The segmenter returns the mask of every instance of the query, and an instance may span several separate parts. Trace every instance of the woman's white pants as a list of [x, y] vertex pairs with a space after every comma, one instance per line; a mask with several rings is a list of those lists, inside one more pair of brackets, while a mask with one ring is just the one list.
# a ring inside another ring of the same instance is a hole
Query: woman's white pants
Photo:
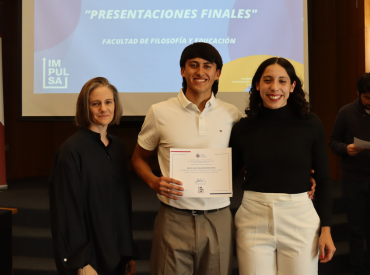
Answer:
[[235, 216], [237, 253], [239, 266], [240, 275], [310, 275], [317, 274], [318, 264], [318, 235], [320, 224], [320, 220], [307, 193], [294, 194], [262, 193], [250, 191], [244, 191], [244, 195], [242, 203]]

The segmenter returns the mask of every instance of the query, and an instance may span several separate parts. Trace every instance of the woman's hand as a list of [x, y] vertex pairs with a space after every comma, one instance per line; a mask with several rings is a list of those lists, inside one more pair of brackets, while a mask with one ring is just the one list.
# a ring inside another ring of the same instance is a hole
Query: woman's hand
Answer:
[[321, 234], [319, 240], [319, 244], [320, 252], [319, 257], [320, 263], [325, 263], [331, 260], [333, 256], [336, 249], [333, 242], [330, 231], [330, 227], [326, 226], [321, 228]]
[[126, 264], [126, 273], [124, 274], [131, 275], [136, 273], [136, 265], [135, 261], [132, 260]]

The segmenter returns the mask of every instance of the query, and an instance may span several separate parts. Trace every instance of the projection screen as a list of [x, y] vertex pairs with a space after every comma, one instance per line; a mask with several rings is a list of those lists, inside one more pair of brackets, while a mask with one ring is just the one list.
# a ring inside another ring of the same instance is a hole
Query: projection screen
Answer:
[[271, 56], [285, 57], [292, 62], [300, 78], [304, 81], [308, 93], [308, 46], [307, 23], [307, 0], [189, 0], [185, 1], [159, 0], [114, 1], [109, 0], [22, 0], [22, 71], [21, 116], [42, 119], [74, 116], [76, 99], [85, 81], [97, 76], [104, 76], [118, 89], [125, 116], [129, 118], [144, 116], [152, 104], [176, 96], [181, 87], [182, 79], [180, 72], [179, 62], [182, 51], [187, 45], [196, 42], [208, 42], [220, 51], [224, 64], [220, 80], [218, 98], [234, 104], [242, 111], [246, 108], [248, 100], [248, 92], [252, 77], [256, 69], [261, 62]]

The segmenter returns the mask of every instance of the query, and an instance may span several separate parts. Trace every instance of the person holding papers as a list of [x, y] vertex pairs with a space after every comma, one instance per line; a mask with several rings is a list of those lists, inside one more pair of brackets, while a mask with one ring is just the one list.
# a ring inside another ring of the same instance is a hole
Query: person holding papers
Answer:
[[[332, 207], [331, 179], [329, 173], [328, 156], [326, 150], [324, 129], [320, 120], [313, 114], [309, 112], [309, 105], [306, 100], [301, 81], [297, 76], [291, 63], [287, 59], [274, 57], [266, 60], [259, 66], [252, 80], [249, 106], [246, 111], [247, 116], [234, 125], [229, 143], [232, 149], [233, 168], [236, 174], [244, 164], [245, 169], [244, 184], [243, 182], [244, 195], [242, 203], [235, 216], [237, 250], [240, 274], [245, 275], [259, 274], [310, 275], [317, 274], [318, 258], [322, 262], [330, 261], [335, 251], [330, 231]], [[315, 171], [316, 189], [316, 211], [307, 193], [310, 188], [310, 168]]]
[[77, 100], [75, 120], [79, 130], [64, 143], [57, 152], [49, 182], [51, 228], [53, 240], [55, 260], [58, 274], [69, 275], [112, 275], [133, 274], [137, 271], [133, 259], [133, 249], [131, 225], [131, 195], [126, 166], [126, 156], [123, 141], [117, 137], [110, 135], [107, 131], [108, 125], [119, 124], [122, 114], [122, 110], [119, 100], [117, 89], [101, 76], [90, 80], [84, 85]]
[[[340, 164], [342, 169], [341, 178], [343, 189], [343, 195], [346, 206], [349, 229], [350, 258], [352, 270], [356, 275], [360, 275], [370, 274], [370, 152], [369, 148], [370, 140], [370, 73], [365, 73], [358, 78], [357, 85], [357, 90], [358, 98], [353, 102], [341, 108], [337, 116], [331, 136], [329, 144], [334, 154], [341, 156], [341, 160]], [[364, 140], [363, 145], [355, 143], [357, 139]], [[365, 239], [366, 241], [366, 250], [365, 247]]]
[[[154, 226], [151, 260], [151, 274], [170, 275], [224, 275], [231, 274], [233, 251], [232, 247], [233, 231], [233, 220], [229, 207], [230, 201], [228, 197], [216, 197], [202, 198], [184, 197], [181, 179], [170, 178], [170, 148], [187, 148], [191, 149], [208, 148], [227, 148], [232, 127], [242, 116], [236, 107], [215, 98], [218, 90], [218, 82], [223, 64], [219, 53], [212, 45], [205, 43], [194, 43], [185, 48], [180, 58], [181, 75], [183, 79], [183, 86], [177, 97], [152, 105], [148, 112], [138, 138], [138, 143], [133, 155], [132, 162], [136, 172], [151, 188], [157, 192], [161, 205]], [[158, 177], [153, 174], [148, 164], [149, 156], [158, 147], [158, 158], [162, 176]]]

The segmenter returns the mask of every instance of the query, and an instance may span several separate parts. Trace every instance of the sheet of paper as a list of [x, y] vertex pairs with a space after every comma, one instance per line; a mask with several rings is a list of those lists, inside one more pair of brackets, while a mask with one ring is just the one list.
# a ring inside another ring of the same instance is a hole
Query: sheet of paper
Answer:
[[232, 197], [232, 176], [231, 153], [231, 148], [205, 149], [184, 149], [172, 148], [170, 151], [170, 177], [179, 180], [183, 183], [184, 190], [183, 195], [185, 197]]
[[357, 138], [355, 136], [354, 138], [354, 145], [358, 147], [366, 149], [370, 149], [370, 143], [369, 141], [365, 141]]

